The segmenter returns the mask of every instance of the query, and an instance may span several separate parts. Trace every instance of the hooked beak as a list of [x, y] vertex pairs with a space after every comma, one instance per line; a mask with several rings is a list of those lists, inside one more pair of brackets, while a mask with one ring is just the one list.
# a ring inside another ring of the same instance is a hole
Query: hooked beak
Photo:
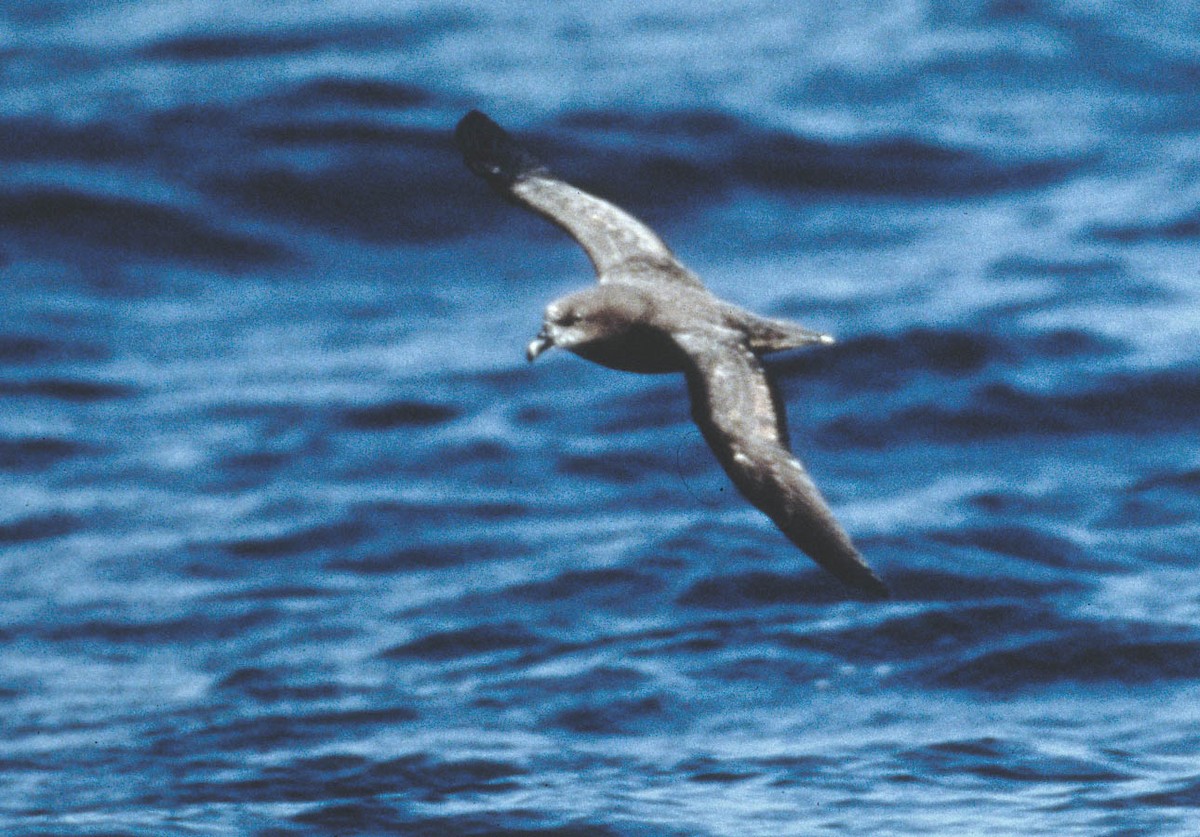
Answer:
[[526, 355], [529, 362], [536, 360], [539, 356], [547, 350], [555, 345], [554, 341], [547, 328], [544, 324], [543, 327], [532, 341], [527, 345]]

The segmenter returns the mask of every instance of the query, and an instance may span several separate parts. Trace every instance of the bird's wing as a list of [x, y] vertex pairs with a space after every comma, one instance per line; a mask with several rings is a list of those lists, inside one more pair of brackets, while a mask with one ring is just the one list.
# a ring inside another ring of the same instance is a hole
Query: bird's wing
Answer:
[[687, 358], [686, 372], [692, 403], [692, 415], [719, 461], [741, 493], [771, 519], [795, 545], [837, 578], [873, 597], [887, 597], [888, 589], [859, 554], [803, 466], [788, 450], [781, 403], [775, 396], [762, 365], [737, 332], [707, 332], [682, 332], [673, 336]]
[[545, 217], [568, 232], [585, 250], [602, 283], [613, 277], [633, 276], [648, 280], [664, 280], [699, 288], [704, 286], [697, 277], [680, 264], [668, 247], [651, 229], [621, 209], [557, 178], [531, 154], [490, 118], [473, 109], [457, 124], [455, 139], [468, 167], [503, 195]]

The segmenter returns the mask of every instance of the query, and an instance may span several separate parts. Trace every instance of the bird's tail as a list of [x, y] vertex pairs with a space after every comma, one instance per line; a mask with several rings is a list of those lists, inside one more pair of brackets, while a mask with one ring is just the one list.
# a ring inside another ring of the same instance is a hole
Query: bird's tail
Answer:
[[466, 166], [497, 188], [506, 189], [515, 182], [533, 174], [547, 171], [542, 163], [515, 140], [502, 128], [487, 116], [477, 110], [471, 110], [460, 121], [455, 130], [455, 141], [463, 155]]
[[819, 344], [831, 344], [835, 341], [831, 335], [816, 331], [785, 320], [773, 319], [750, 315], [744, 326], [751, 350], [758, 355]]

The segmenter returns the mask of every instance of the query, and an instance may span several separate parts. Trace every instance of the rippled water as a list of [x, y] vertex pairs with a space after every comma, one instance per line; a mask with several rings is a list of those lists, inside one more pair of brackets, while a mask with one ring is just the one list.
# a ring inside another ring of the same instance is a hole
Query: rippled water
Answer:
[[[1200, 15], [1193, 4], [1041, 3], [704, 4], [301, 2], [245, 5], [139, 0], [107, 3], [9, 2], [0, 13], [0, 500], [0, 830], [12, 835], [341, 834], [754, 835], [833, 833], [1191, 834], [1200, 795], [1200, 454], [1200, 96]], [[878, 605], [849, 599], [729, 487], [690, 420], [682, 381], [615, 373], [564, 355], [528, 367], [521, 355], [548, 298], [591, 280], [585, 258], [560, 232], [498, 200], [460, 165], [449, 131], [471, 106], [492, 113], [567, 176], [644, 216], [722, 297], [837, 334], [838, 344], [772, 362], [789, 404], [794, 445], [896, 598]]]

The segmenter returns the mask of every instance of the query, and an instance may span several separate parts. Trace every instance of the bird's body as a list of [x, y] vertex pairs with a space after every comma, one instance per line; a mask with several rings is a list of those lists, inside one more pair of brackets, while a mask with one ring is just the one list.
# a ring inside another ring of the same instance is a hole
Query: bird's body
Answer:
[[588, 360], [616, 370], [651, 374], [681, 372], [687, 379], [693, 418], [728, 475], [744, 496], [767, 514], [793, 543], [842, 581], [871, 596], [887, 596], [887, 588], [861, 557], [790, 448], [784, 411], [759, 359], [767, 353], [833, 341], [830, 337], [786, 321], [761, 317], [717, 298], [681, 263], [654, 232], [622, 210], [555, 177], [487, 116], [473, 110], [461, 120], [454, 134], [468, 166], [505, 197], [548, 218], [573, 236], [590, 256], [599, 283], [548, 304], [542, 330], [528, 346], [529, 360], [558, 345]]

